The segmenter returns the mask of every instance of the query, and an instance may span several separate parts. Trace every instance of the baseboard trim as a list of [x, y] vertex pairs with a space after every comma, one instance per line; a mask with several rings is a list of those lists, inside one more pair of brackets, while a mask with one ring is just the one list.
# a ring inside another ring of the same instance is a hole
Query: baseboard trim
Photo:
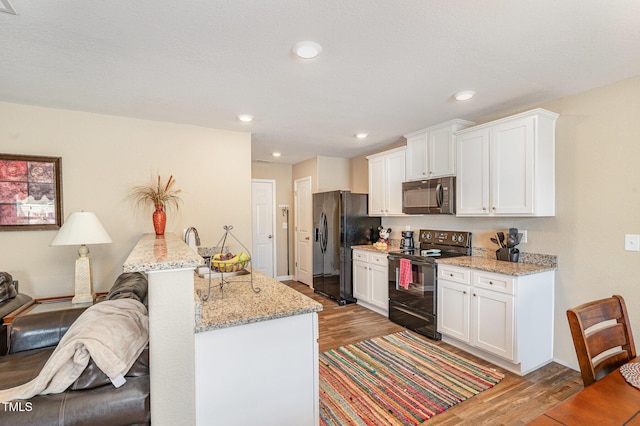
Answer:
[[279, 281], [286, 281], [293, 280], [293, 276], [291, 275], [288, 275], [284, 276], [278, 276], [276, 279]]
[[561, 365], [576, 371], [580, 371], [579, 366], [554, 357], [553, 360], [555, 362]]

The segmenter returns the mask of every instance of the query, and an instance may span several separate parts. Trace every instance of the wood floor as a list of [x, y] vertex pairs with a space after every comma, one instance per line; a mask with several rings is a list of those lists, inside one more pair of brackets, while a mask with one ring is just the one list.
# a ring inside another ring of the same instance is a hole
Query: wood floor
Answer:
[[[523, 425], [557, 404], [583, 389], [582, 381], [579, 373], [556, 363], [552, 363], [523, 377], [508, 372], [445, 343], [430, 341], [483, 366], [494, 368], [504, 374], [505, 378], [495, 387], [457, 405], [425, 422], [426, 425]], [[324, 310], [319, 313], [319, 348], [321, 352], [340, 346], [404, 330], [404, 328], [391, 322], [385, 317], [358, 305], [339, 306], [337, 303], [316, 294], [305, 284], [287, 280], [286, 284], [323, 304]]]

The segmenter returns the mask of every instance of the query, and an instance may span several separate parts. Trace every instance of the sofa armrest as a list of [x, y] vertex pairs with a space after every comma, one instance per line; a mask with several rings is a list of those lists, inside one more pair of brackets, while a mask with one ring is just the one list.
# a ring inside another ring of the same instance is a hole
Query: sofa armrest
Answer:
[[13, 353], [52, 346], [56, 346], [72, 324], [84, 311], [86, 307], [58, 311], [44, 312], [35, 314], [31, 314], [15, 317], [11, 325], [9, 341], [9, 353]]

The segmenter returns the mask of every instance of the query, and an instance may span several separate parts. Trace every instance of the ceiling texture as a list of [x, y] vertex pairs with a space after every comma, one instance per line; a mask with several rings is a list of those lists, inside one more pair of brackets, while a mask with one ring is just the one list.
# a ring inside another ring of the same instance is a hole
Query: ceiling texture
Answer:
[[[252, 133], [252, 160], [293, 164], [317, 155], [351, 158], [395, 142], [404, 134], [457, 117], [474, 121], [521, 111], [543, 102], [640, 75], [640, 0], [331, 0], [112, 0], [8, 0], [17, 14], [0, 13], [0, 101], [178, 123]], [[321, 55], [305, 61], [291, 54], [294, 43], [309, 39], [322, 45]], [[475, 90], [476, 96], [467, 102], [455, 102], [451, 95], [462, 90]], [[237, 114], [251, 114], [256, 118], [250, 123], [239, 122]], [[354, 136], [360, 131], [370, 135], [361, 141]], [[270, 156], [275, 150], [283, 154], [278, 159]]]

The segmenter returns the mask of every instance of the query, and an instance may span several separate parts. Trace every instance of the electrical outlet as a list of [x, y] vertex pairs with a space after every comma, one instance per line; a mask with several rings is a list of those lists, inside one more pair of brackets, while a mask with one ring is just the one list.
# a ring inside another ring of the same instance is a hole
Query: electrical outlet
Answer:
[[522, 237], [520, 242], [523, 243], [527, 243], [527, 230], [519, 230], [518, 232], [522, 233]]
[[640, 235], [634, 234], [625, 234], [625, 251], [633, 251], [637, 252], [640, 251]]

